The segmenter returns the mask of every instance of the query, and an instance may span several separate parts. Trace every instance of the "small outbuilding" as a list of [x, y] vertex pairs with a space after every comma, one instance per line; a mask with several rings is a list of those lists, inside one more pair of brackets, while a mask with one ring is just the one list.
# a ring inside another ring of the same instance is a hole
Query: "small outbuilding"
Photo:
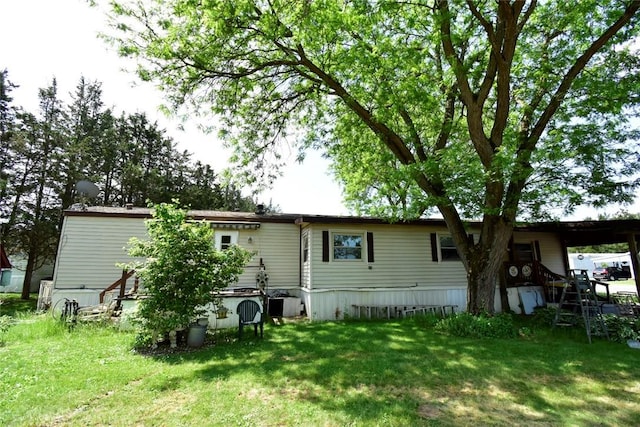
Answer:
[[0, 287], [5, 287], [9, 285], [10, 280], [11, 276], [10, 274], [12, 265], [8, 258], [4, 249], [4, 246], [0, 245]]

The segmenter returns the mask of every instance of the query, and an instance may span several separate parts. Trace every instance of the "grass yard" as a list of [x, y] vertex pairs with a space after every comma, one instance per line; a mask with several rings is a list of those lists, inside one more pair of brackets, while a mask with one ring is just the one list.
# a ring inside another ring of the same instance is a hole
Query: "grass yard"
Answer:
[[281, 326], [267, 325], [263, 341], [249, 333], [238, 342], [233, 331], [217, 334], [215, 346], [180, 354], [144, 355], [132, 351], [134, 334], [94, 325], [81, 325], [71, 330], [46, 315], [13, 314], [17, 323], [0, 337], [4, 342], [0, 348], [0, 426], [87, 426], [91, 425], [192, 426], [399, 426], [520, 425], [623, 426], [640, 425], [640, 352], [622, 344], [597, 340], [589, 345], [583, 329], [554, 331], [524, 322], [533, 334], [521, 339], [465, 339], [436, 334], [427, 318], [379, 322], [288, 323]]
[[610, 281], [607, 283], [623, 285], [626, 286], [635, 287], [635, 283], [634, 279], [628, 279], [624, 280], [620, 280]]
[[606, 281], [605, 282], [614, 287], [619, 288], [624, 291], [635, 291], [636, 289], [635, 280], [633, 279], [628, 279], [624, 280]]

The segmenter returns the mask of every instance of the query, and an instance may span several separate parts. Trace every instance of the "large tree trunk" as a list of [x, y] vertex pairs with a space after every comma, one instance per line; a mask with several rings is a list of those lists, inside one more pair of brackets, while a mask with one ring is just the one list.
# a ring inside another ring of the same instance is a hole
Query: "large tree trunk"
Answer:
[[30, 299], [30, 290], [31, 282], [35, 265], [36, 258], [35, 253], [36, 251], [32, 244], [32, 246], [29, 252], [28, 257], [23, 284], [21, 296], [21, 299], [26, 300]]
[[495, 300], [496, 290], [499, 285], [499, 277], [514, 226], [497, 219], [485, 221], [479, 243], [469, 246], [466, 265], [468, 286], [467, 301], [467, 311], [474, 314], [495, 312]]
[[491, 313], [495, 312], [495, 296], [497, 287], [499, 284], [498, 280], [501, 267], [504, 259], [505, 248], [496, 248], [486, 252], [479, 251], [470, 258], [470, 268], [467, 273], [468, 286], [467, 299], [467, 311], [474, 314], [484, 313], [482, 312]]

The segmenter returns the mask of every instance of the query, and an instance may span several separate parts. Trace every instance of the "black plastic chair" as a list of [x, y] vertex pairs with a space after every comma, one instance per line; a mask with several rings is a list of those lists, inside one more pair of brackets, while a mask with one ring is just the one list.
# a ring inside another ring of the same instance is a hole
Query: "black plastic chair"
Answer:
[[260, 337], [263, 338], [263, 316], [258, 303], [252, 300], [244, 300], [239, 303], [236, 311], [239, 317], [239, 338], [242, 338], [243, 327], [246, 325], [254, 325], [254, 335], [257, 337], [258, 325], [260, 329]]

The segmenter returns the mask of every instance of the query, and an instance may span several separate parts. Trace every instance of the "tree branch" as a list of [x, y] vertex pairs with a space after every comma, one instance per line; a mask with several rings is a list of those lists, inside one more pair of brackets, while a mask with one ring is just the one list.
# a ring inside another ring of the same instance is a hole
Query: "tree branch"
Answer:
[[599, 37], [589, 46], [581, 56], [577, 58], [573, 65], [566, 73], [551, 99], [528, 136], [521, 133], [519, 147], [517, 154], [515, 178], [509, 184], [506, 194], [504, 205], [505, 215], [515, 218], [520, 195], [532, 170], [530, 162], [532, 153], [536, 145], [549, 122], [558, 109], [576, 78], [584, 69], [591, 58], [623, 27], [629, 23], [640, 7], [640, 0], [633, 0], [626, 8], [623, 14]]
[[434, 151], [444, 149], [449, 139], [452, 127], [455, 110], [455, 93], [454, 89], [450, 89], [447, 94], [447, 98], [445, 106], [445, 112], [442, 125], [437, 139], [434, 147]]
[[415, 163], [415, 158], [399, 136], [383, 123], [379, 122], [373, 117], [372, 113], [368, 110], [354, 98], [347, 91], [340, 83], [310, 60], [306, 55], [302, 46], [298, 46], [297, 51], [301, 62], [309, 71], [315, 75], [337, 95], [372, 131], [380, 137], [383, 142], [402, 163], [407, 165]]
[[451, 38], [451, 13], [449, 9], [447, 0], [439, 0], [435, 3], [440, 13], [440, 28], [443, 50], [446, 58], [453, 70], [459, 85], [462, 99], [466, 106], [474, 104], [474, 97], [462, 63], [455, 51]]
[[640, 7], [640, 0], [633, 0], [627, 7], [621, 17], [615, 22], [598, 38], [590, 45], [587, 49], [575, 62], [565, 75], [548, 105], [536, 123], [529, 138], [526, 148], [530, 150], [534, 148], [547, 125], [561, 104], [575, 79], [586, 66], [590, 59], [607, 43], [612, 39], [614, 35], [632, 19]]
[[523, 16], [523, 17], [518, 24], [517, 32], [520, 34], [531, 16], [533, 12], [537, 6], [537, 0], [531, 0], [531, 2], [528, 7]]
[[401, 117], [409, 129], [409, 130], [413, 144], [416, 149], [419, 161], [425, 161], [427, 158], [421, 139], [415, 127], [415, 125], [408, 112], [404, 107], [401, 107], [399, 112]]
[[502, 47], [497, 64], [496, 92], [497, 96], [496, 103], [496, 114], [491, 132], [490, 140], [494, 147], [498, 147], [502, 145], [502, 139], [507, 122], [510, 109], [511, 95], [511, 67], [516, 48], [517, 40], [519, 36], [518, 27], [518, 18], [525, 1], [519, 0], [512, 6], [507, 2], [503, 2], [499, 3], [499, 19], [502, 23], [502, 39], [501, 41]]
[[451, 13], [449, 9], [447, 0], [438, 0], [437, 5], [440, 15], [440, 30], [444, 54], [452, 68], [454, 72], [460, 93], [461, 100], [467, 108], [467, 122], [470, 136], [475, 148], [482, 163], [485, 168], [490, 168], [494, 154], [483, 128], [482, 109], [478, 102], [478, 96], [473, 93], [466, 75], [464, 71], [464, 67], [460, 59], [457, 55], [451, 39]]

